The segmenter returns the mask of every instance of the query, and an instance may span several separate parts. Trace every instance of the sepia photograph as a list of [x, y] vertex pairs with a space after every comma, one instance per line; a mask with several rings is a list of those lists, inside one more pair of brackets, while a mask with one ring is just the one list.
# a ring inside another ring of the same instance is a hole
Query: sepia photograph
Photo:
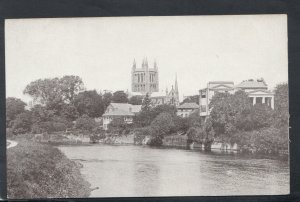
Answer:
[[12, 199], [55, 198], [199, 196], [266, 195], [286, 195], [290, 193], [289, 138], [288, 49], [287, 14], [266, 14], [262, 15], [208, 15], [178, 16], [110, 17], [43, 18], [5, 19], [6, 134], [7, 174], [7, 198]]

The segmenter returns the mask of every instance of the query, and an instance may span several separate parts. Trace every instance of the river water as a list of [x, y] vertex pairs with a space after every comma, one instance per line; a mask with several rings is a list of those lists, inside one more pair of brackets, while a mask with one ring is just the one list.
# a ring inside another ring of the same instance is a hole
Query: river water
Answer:
[[201, 196], [224, 195], [252, 195], [289, 194], [289, 166], [287, 161], [244, 157], [237, 154], [233, 155], [198, 151], [193, 150], [152, 148], [144, 146], [132, 146], [91, 145], [89, 146], [61, 146], [59, 147], [66, 155], [70, 159], [79, 161], [83, 166], [81, 172], [93, 187], [98, 187], [100, 188], [91, 192], [91, 197], [119, 197], [142, 196]]

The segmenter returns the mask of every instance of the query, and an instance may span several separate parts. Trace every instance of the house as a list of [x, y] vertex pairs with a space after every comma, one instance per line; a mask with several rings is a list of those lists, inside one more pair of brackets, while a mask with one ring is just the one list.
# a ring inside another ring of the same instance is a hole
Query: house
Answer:
[[242, 90], [246, 92], [250, 99], [253, 104], [260, 103], [266, 104], [272, 108], [273, 110], [274, 108], [274, 93], [269, 90], [268, 91], [268, 86], [264, 80], [263, 78], [259, 79], [255, 79], [257, 80], [252, 79], [246, 80], [237, 85], [234, 85], [234, 82], [228, 81], [213, 81], [208, 83], [206, 88], [199, 90], [199, 94], [200, 98], [199, 97], [200, 108], [199, 112], [201, 117], [205, 118], [205, 117], [209, 116], [210, 113], [209, 106], [210, 101], [215, 93], [218, 92], [229, 93], [233, 94], [237, 91]]
[[199, 105], [195, 103], [183, 103], [183, 104], [177, 107], [177, 116], [183, 117], [187, 117], [193, 112], [198, 109], [199, 109]]
[[274, 109], [274, 93], [269, 90], [267, 85], [263, 78], [255, 80], [252, 79], [246, 80], [235, 86], [235, 90], [244, 90], [248, 95], [253, 105], [257, 103], [263, 104], [267, 104], [269, 106], [273, 109]]
[[109, 123], [115, 118], [118, 117], [124, 118], [125, 123], [130, 124], [132, 123], [133, 119], [133, 118], [141, 109], [141, 105], [133, 105], [126, 103], [111, 103], [107, 108], [105, 112], [102, 117], [103, 117], [103, 129], [107, 131]]
[[201, 117], [207, 117], [210, 113], [209, 109], [209, 105], [210, 101], [214, 95], [218, 92], [226, 93], [226, 92], [230, 93], [234, 93], [234, 82], [230, 81], [210, 81], [212, 82], [208, 82], [207, 87], [203, 89], [199, 90], [200, 97], [199, 100], [200, 109], [199, 112]]

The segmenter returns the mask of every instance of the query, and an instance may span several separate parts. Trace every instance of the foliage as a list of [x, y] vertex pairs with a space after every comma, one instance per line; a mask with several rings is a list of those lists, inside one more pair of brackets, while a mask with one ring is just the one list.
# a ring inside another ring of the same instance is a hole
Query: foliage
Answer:
[[132, 96], [129, 100], [129, 104], [136, 105], [142, 105], [143, 103], [143, 96], [137, 95], [136, 96]]
[[78, 129], [79, 129], [86, 132], [87, 131], [91, 131], [96, 127], [96, 123], [94, 119], [86, 115], [84, 115], [82, 116], [77, 119], [76, 120], [75, 128]]
[[247, 95], [244, 91], [238, 91], [234, 94], [224, 93], [218, 93], [214, 95], [209, 106], [211, 111], [210, 115], [212, 126], [217, 136], [225, 134], [229, 136], [237, 131], [236, 127], [239, 116], [243, 113], [251, 110], [252, 105]]
[[62, 107], [60, 114], [61, 116], [70, 121], [72, 121], [76, 120], [79, 116], [79, 114], [75, 106], [73, 105], [75, 104], [70, 103], [68, 104], [63, 104]]
[[12, 97], [8, 97], [7, 99], [6, 97], [6, 123], [7, 127], [10, 127], [11, 125], [11, 121], [13, 121], [15, 119], [17, 115], [22, 113], [26, 111], [25, 110], [26, 103], [24, 102], [20, 99]]
[[112, 102], [117, 103], [128, 103], [128, 98], [127, 94], [123, 91], [116, 91], [115, 93], [114, 91], [112, 98]]
[[147, 93], [145, 97], [142, 102], [142, 109], [141, 107], [142, 112], [149, 112], [151, 108], [151, 102], [149, 94]]
[[287, 83], [284, 83], [277, 85], [275, 89], [274, 103], [275, 107], [275, 118], [274, 122], [277, 127], [288, 127], [289, 123], [289, 106], [288, 89], [288, 85]]
[[58, 149], [50, 146], [24, 141], [18, 140], [18, 145], [7, 150], [7, 176], [8, 198], [50, 198], [64, 198], [68, 197], [72, 198], [77, 197], [88, 197], [90, 193], [90, 185], [83, 177], [80, 173], [79, 166], [74, 162], [70, 160]]
[[12, 133], [15, 134], [23, 134], [29, 132], [30, 132], [31, 128], [32, 121], [31, 118], [31, 113], [28, 111], [26, 111], [21, 113], [16, 116], [15, 120], [12, 121]]
[[152, 121], [151, 125], [151, 129], [152, 128], [154, 132], [153, 133], [154, 136], [158, 136], [162, 137], [168, 135], [172, 130], [175, 126], [172, 115], [171, 115], [168, 113], [164, 112], [160, 114]]
[[99, 95], [95, 90], [91, 91], [85, 91], [80, 93], [76, 96], [74, 100], [74, 104], [76, 108], [80, 115], [81, 116], [85, 114], [89, 116], [89, 117], [93, 117], [93, 118], [102, 116], [102, 115], [104, 112], [104, 103], [101, 95]]
[[60, 88], [62, 95], [63, 100], [68, 103], [72, 103], [76, 95], [83, 90], [84, 90], [84, 85], [81, 78], [79, 76], [67, 75], [59, 79]]
[[135, 129], [133, 133], [134, 133], [134, 143], [137, 144], [142, 144], [142, 142], [146, 136], [151, 137], [153, 132], [152, 128], [149, 125], [148, 127], [138, 128]]
[[103, 94], [102, 99], [103, 97], [104, 110], [110, 105], [113, 95], [111, 94], [113, 93], [107, 92]]
[[124, 131], [125, 131], [127, 127], [127, 122], [126, 124], [123, 117], [115, 117], [110, 123], [108, 126], [108, 130], [111, 132], [121, 135], [123, 132]]
[[30, 95], [33, 99], [41, 104], [46, 106], [50, 109], [60, 110], [56, 108], [61, 105], [62, 102], [68, 103], [72, 102], [74, 98], [78, 93], [84, 89], [83, 83], [80, 77], [76, 76], [65, 76], [61, 78], [55, 78], [39, 79], [28, 84], [22, 93]]

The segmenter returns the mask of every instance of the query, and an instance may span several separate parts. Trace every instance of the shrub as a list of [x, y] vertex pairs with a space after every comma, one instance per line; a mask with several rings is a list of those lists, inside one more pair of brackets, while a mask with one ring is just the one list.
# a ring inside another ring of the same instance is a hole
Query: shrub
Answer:
[[7, 176], [8, 198], [45, 198], [52, 197], [56, 198], [71, 197], [88, 197], [90, 193], [89, 183], [81, 176], [79, 166], [74, 162], [68, 159], [59, 149], [50, 146], [30, 142], [23, 140], [18, 140], [18, 145], [7, 150]]

